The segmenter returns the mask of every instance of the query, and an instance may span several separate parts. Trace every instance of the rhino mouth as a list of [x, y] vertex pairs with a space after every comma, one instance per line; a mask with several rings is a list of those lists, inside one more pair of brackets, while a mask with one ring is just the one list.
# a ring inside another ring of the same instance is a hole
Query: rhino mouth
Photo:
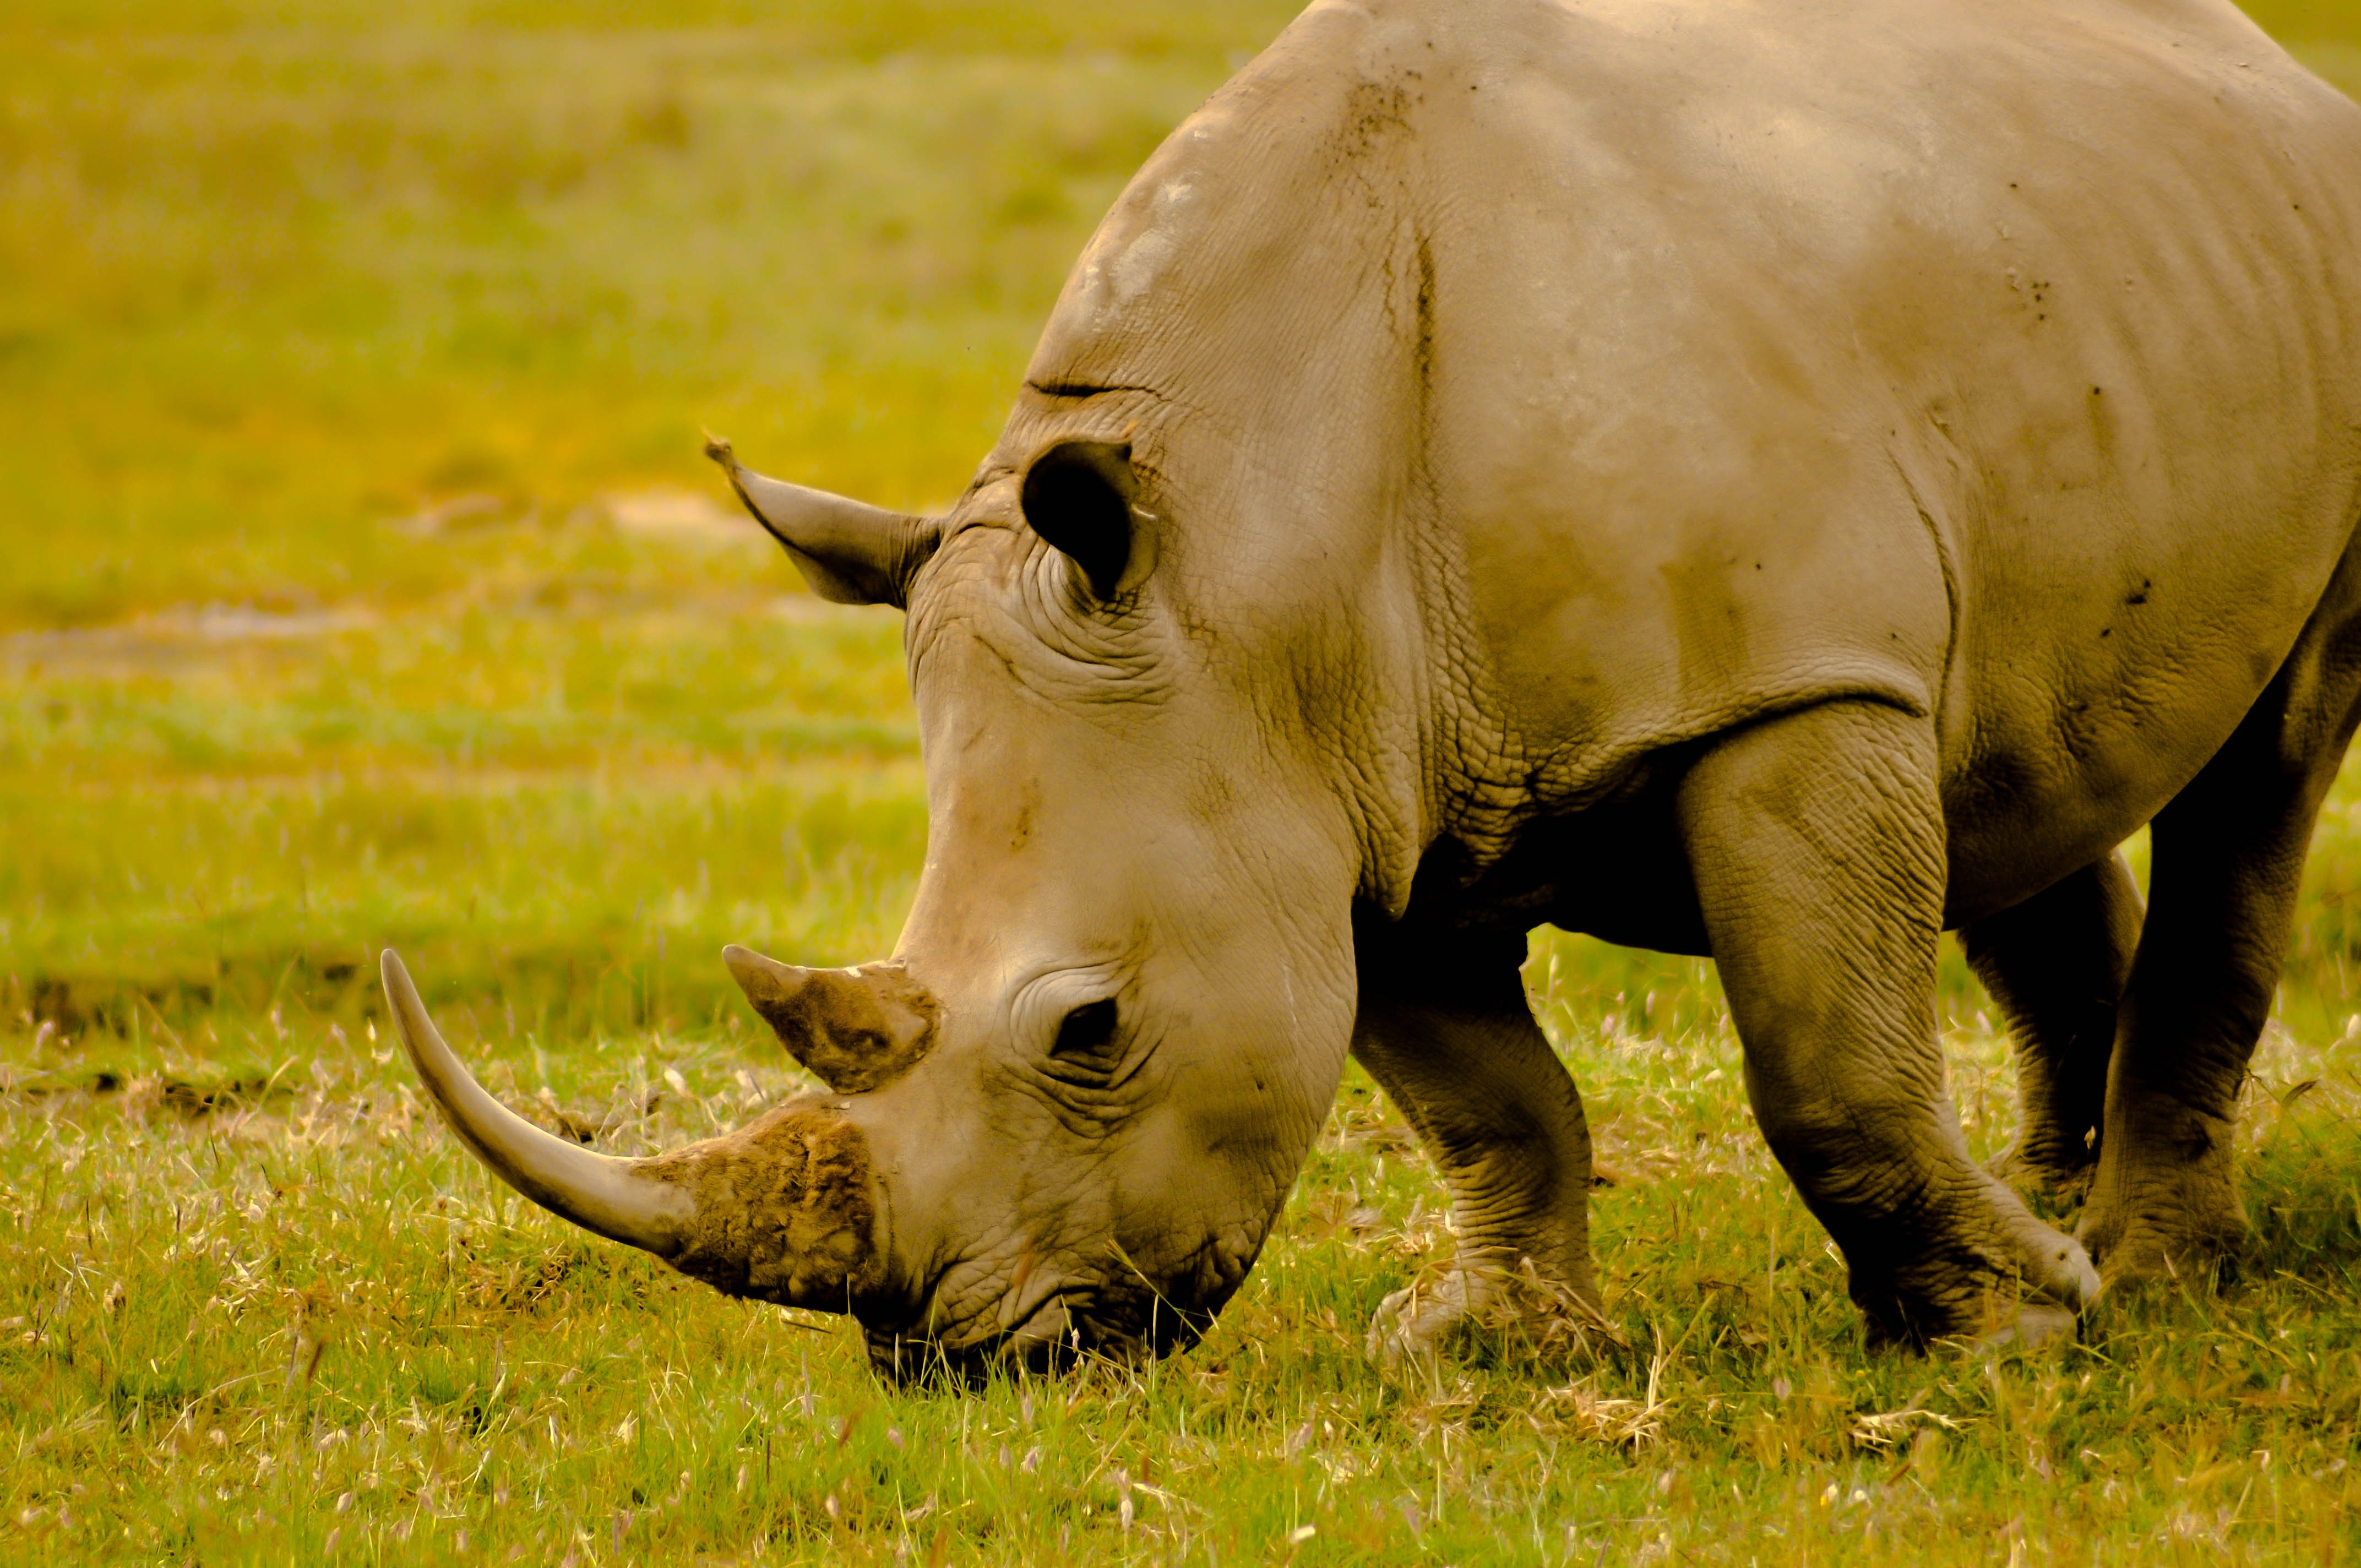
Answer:
[[1101, 1285], [1075, 1280], [1049, 1287], [1008, 1322], [979, 1332], [919, 1335], [867, 1328], [865, 1336], [872, 1366], [881, 1375], [901, 1385], [948, 1381], [978, 1387], [994, 1376], [1060, 1374], [1091, 1364], [1128, 1366], [1183, 1351], [1198, 1342], [1214, 1321], [1213, 1310], [1179, 1308], [1152, 1292], [1111, 1294]]

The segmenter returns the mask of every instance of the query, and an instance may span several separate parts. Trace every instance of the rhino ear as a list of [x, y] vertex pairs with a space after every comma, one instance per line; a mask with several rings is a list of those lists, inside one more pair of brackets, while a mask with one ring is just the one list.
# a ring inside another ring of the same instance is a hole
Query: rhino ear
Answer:
[[1070, 558], [1083, 574], [1094, 597], [1105, 600], [1137, 585], [1148, 569], [1149, 543], [1134, 505], [1137, 484], [1127, 443], [1067, 441], [1048, 447], [1028, 466], [1020, 492], [1025, 520], [1041, 538]]
[[751, 513], [785, 548], [813, 591], [829, 601], [849, 604], [886, 604], [906, 609], [908, 582], [940, 543], [939, 524], [932, 520], [892, 512], [826, 492], [766, 477], [739, 465], [729, 442], [708, 436], [705, 453], [726, 470], [734, 491]]

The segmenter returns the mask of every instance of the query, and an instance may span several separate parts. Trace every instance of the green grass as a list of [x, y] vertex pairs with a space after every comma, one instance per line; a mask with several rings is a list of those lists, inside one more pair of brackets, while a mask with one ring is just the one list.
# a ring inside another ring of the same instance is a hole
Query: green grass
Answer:
[[[370, 955], [400, 945], [455, 1041], [511, 1102], [630, 1152], [731, 1124], [800, 1080], [734, 999], [716, 954], [730, 939], [821, 962], [885, 951], [924, 852], [923, 795], [893, 615], [819, 607], [712, 501], [696, 433], [722, 429], [764, 467], [912, 506], [953, 494], [993, 434], [1045, 309], [1097, 213], [1159, 136], [1284, 20], [1284, 4], [605, 4], [24, 0], [0, 23], [0, 1561], [38, 1563], [1078, 1561], [1508, 1562], [2348, 1560], [2361, 1542], [2361, 774], [2323, 819], [2279, 1014], [2258, 1061], [2244, 1136], [2255, 1236], [2228, 1277], [2107, 1302], [2078, 1347], [2046, 1357], [1919, 1360], [1867, 1352], [1823, 1241], [1754, 1136], [1710, 967], [1543, 935], [1528, 979], [1591, 1105], [1611, 1185], [1597, 1195], [1600, 1265], [1629, 1352], [1483, 1342], [1424, 1376], [1389, 1381], [1359, 1357], [1360, 1327], [1382, 1293], [1447, 1255], [1440, 1194], [1399, 1118], [1355, 1075], [1253, 1280], [1203, 1346], [1167, 1365], [943, 1395], [880, 1387], [840, 1324], [723, 1300], [502, 1195], [424, 1112], [379, 1025]], [[1983, 1001], [1951, 954], [1943, 984], [1956, 1091], [1979, 1149], [2008, 1137], [2010, 1079]], [[2291, 3], [2266, 18], [2347, 88], [2361, 87], [2361, 5]]]

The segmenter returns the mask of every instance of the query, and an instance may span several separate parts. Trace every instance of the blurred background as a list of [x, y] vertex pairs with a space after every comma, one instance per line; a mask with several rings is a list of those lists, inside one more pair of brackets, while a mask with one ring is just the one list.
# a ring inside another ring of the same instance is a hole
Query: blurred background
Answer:
[[[400, 945], [462, 1038], [709, 1025], [729, 1005], [718, 947], [744, 939], [804, 961], [855, 961], [891, 945], [923, 847], [923, 802], [895, 615], [813, 601], [697, 455], [701, 426], [729, 434], [758, 466], [897, 507], [934, 507], [956, 494], [994, 437], [1040, 323], [1096, 217], [1164, 133], [1285, 23], [1290, 0], [631, 2], [624, 0], [15, 0], [0, 11], [0, 1023], [21, 1071], [92, 1038], [136, 1050], [260, 1050], [296, 1014], [360, 1027], [375, 945]], [[2255, 15], [2347, 91], [2361, 86], [2361, 0], [2257, 0]], [[2332, 1015], [2348, 996], [2343, 887], [2361, 884], [2361, 852], [2318, 872], [2300, 978]], [[1628, 1012], [1691, 971], [1658, 960], [1590, 953], [1585, 974]], [[2350, 842], [2342, 795], [2323, 843]]]

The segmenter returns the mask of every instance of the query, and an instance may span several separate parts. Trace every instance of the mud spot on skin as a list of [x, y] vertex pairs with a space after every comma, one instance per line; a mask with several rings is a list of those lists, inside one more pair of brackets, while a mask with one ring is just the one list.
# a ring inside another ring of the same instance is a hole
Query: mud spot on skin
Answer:
[[1410, 90], [1401, 82], [1367, 81], [1357, 84], [1351, 92], [1343, 118], [1340, 151], [1345, 162], [1366, 157], [1395, 137], [1410, 132], [1412, 100]]

